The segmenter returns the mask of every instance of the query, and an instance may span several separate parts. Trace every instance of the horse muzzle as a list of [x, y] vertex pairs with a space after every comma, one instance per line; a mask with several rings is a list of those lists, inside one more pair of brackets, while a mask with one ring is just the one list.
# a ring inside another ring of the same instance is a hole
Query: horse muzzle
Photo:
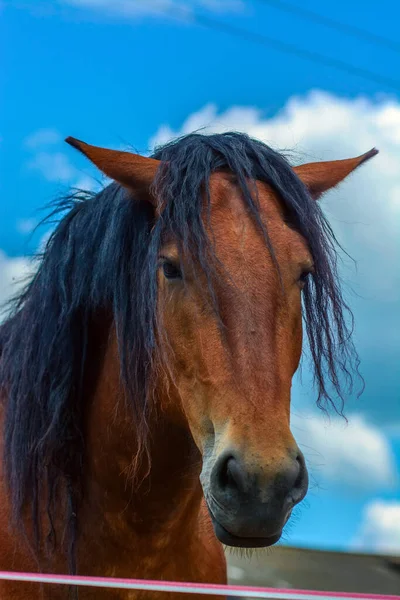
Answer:
[[224, 544], [237, 547], [250, 548], [268, 547], [274, 544], [280, 539], [284, 527], [291, 515], [293, 507], [303, 499], [308, 490], [308, 477], [303, 456], [297, 448], [295, 455], [284, 462], [283, 468], [267, 477], [263, 473], [262, 469], [258, 468], [256, 473], [245, 468], [244, 462], [232, 452], [225, 452], [218, 457], [212, 469], [208, 488], [205, 492], [208, 508], [217, 538]]

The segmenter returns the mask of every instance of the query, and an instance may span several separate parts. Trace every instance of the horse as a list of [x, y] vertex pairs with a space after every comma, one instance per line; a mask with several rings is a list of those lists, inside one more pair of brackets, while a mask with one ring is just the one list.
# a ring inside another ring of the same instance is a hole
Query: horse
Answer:
[[[291, 166], [285, 155], [244, 134], [232, 132], [209, 135], [194, 133], [159, 147], [151, 157], [94, 146], [70, 137], [65, 140], [113, 181], [98, 193], [74, 190], [54, 206], [50, 217], [57, 223], [39, 260], [39, 266], [0, 328], [1, 451], [0, 500], [0, 569], [215, 583], [227, 583], [224, 547], [263, 548], [277, 543], [294, 507], [305, 497], [308, 486], [307, 467], [290, 429], [290, 385], [301, 360], [305, 330], [320, 407], [331, 403], [339, 411], [358, 370], [357, 352], [352, 340], [348, 306], [342, 294], [337, 268], [338, 246], [318, 199], [378, 152], [374, 149], [356, 158]], [[44, 599], [61, 600], [73, 596], [85, 600], [161, 598], [162, 594], [56, 586], [0, 581], [0, 600]]]

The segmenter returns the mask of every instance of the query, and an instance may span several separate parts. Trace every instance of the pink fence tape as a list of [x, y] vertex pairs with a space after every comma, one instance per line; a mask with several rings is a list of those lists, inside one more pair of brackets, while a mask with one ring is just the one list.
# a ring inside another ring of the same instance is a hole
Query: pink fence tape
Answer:
[[150, 591], [156, 591], [195, 594], [222, 596], [227, 596], [253, 598], [269, 598], [279, 600], [304, 600], [308, 598], [315, 600], [333, 600], [337, 599], [358, 600], [400, 600], [400, 595], [387, 595], [320, 591], [308, 590], [283, 589], [252, 587], [229, 585], [202, 584], [194, 583], [131, 579], [108, 578], [104, 577], [90, 577], [44, 574], [0, 571], [0, 580], [5, 580], [51, 584], [73, 585], [80, 586]]

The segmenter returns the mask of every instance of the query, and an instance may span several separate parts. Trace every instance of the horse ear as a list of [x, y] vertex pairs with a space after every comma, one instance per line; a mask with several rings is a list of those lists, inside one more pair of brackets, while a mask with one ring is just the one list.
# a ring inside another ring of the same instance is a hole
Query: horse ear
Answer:
[[374, 148], [359, 157], [343, 160], [309, 163], [294, 167], [294, 170], [298, 176], [308, 188], [313, 199], [319, 199], [323, 193], [336, 186], [353, 171], [362, 164], [371, 158], [378, 154], [378, 150]]
[[150, 187], [155, 177], [160, 161], [135, 154], [127, 152], [108, 149], [91, 145], [71, 137], [67, 137], [65, 141], [82, 153], [106, 175], [132, 192], [139, 199], [143, 199], [156, 206], [156, 199], [151, 195]]

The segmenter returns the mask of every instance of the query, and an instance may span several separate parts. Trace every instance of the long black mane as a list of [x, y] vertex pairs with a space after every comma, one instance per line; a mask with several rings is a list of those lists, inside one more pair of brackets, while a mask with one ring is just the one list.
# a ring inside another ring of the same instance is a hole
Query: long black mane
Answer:
[[318, 403], [339, 401], [339, 412], [348, 386], [352, 385], [351, 375], [358, 366], [358, 360], [351, 338], [352, 319], [341, 293], [338, 280], [336, 240], [317, 202], [313, 201], [285, 158], [264, 144], [238, 132], [206, 136], [194, 134], [179, 139], [157, 150], [154, 157], [168, 162], [168, 168], [160, 168], [154, 187], [165, 208], [161, 218], [155, 222], [150, 211], [140, 203], [133, 202], [119, 185], [112, 184], [97, 194], [77, 193], [58, 203], [55, 213], [64, 213], [48, 242], [36, 274], [26, 289], [15, 302], [13, 313], [0, 328], [0, 386], [5, 397], [5, 432], [4, 465], [16, 522], [20, 524], [26, 506], [31, 505], [36, 541], [41, 541], [40, 501], [45, 500], [50, 523], [56, 514], [56, 497], [60, 489], [65, 491], [68, 502], [65, 518], [69, 529], [69, 555], [73, 557], [85, 461], [84, 382], [87, 365], [90, 325], [99, 314], [107, 314], [116, 331], [121, 364], [121, 379], [133, 412], [139, 446], [146, 448], [149, 395], [147, 389], [156, 347], [156, 277], [158, 250], [165, 231], [172, 232], [180, 244], [188, 248], [209, 275], [209, 285], [212, 298], [212, 243], [207, 237], [202, 219], [204, 190], [209, 203], [208, 181], [211, 172], [228, 168], [236, 177], [249, 211], [262, 229], [269, 245], [268, 233], [261, 221], [254, 189], [248, 182], [256, 179], [268, 182], [279, 194], [293, 224], [307, 240], [314, 259], [315, 273], [303, 292], [304, 316], [318, 394]]

